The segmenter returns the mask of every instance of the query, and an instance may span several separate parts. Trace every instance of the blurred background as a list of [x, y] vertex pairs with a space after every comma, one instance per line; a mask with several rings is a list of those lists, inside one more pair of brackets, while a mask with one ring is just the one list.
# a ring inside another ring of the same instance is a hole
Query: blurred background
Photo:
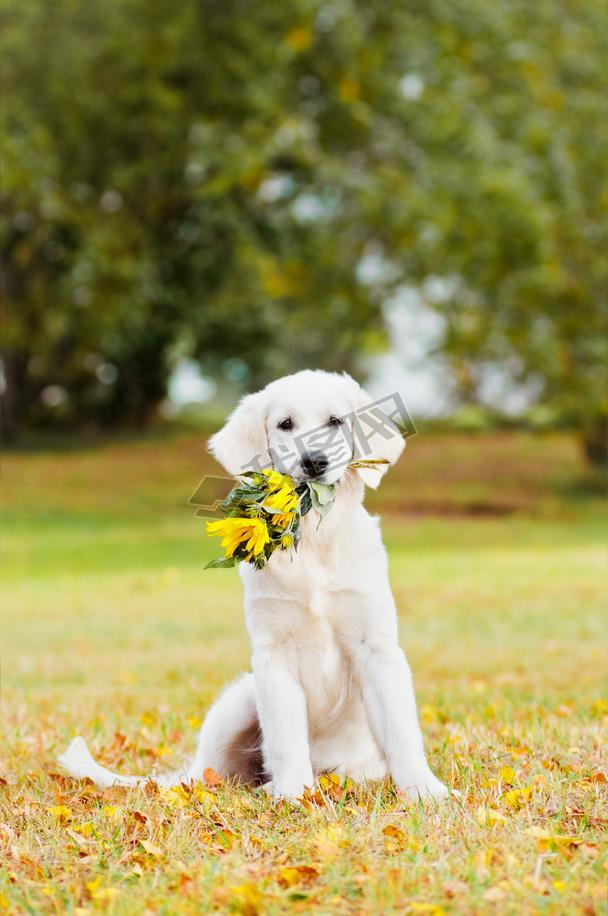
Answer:
[[569, 429], [592, 464], [606, 459], [608, 275], [608, 92], [608, 9], [602, 0], [529, 3], [523, 0], [368, 3], [308, 0], [182, 0], [30, 1], [24, 5], [8, 0], [1, 11], [4, 96], [2, 207], [4, 305], [2, 398], [5, 442], [30, 443], [44, 431], [74, 438], [177, 421], [217, 420], [239, 393], [299, 367], [347, 369], [380, 394], [400, 390], [415, 418], [470, 429], [508, 425]]

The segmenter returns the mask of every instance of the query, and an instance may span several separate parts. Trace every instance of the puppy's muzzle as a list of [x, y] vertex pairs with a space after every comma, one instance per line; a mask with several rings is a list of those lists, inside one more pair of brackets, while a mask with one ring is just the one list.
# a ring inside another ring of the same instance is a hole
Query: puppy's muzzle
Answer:
[[329, 464], [329, 460], [323, 453], [307, 453], [302, 456], [301, 461], [301, 466], [305, 475], [310, 478], [320, 478], [325, 472]]

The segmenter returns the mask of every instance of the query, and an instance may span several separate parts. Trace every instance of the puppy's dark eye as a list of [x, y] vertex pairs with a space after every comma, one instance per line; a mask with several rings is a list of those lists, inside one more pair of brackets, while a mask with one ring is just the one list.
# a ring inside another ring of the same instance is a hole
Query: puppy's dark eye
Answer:
[[292, 419], [288, 417], [278, 423], [278, 428], [284, 430], [291, 430], [293, 427], [293, 423]]
[[328, 424], [330, 426], [336, 427], [342, 424], [342, 419], [338, 417], [332, 415], [329, 419]]

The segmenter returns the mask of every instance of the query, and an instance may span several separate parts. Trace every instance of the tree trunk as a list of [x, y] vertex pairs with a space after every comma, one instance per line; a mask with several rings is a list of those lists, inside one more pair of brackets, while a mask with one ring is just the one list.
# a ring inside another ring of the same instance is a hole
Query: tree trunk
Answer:
[[598, 416], [583, 427], [582, 434], [582, 442], [585, 455], [588, 461], [593, 465], [597, 467], [606, 467], [608, 464], [608, 416]]

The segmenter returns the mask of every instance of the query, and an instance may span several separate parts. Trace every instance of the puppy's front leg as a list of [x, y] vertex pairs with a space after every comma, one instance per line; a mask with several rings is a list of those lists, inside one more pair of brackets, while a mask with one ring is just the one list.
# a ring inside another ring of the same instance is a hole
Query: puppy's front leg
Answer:
[[411, 673], [404, 654], [398, 645], [372, 645], [361, 647], [360, 654], [361, 682], [365, 707], [372, 732], [384, 752], [389, 770], [399, 788], [413, 798], [439, 798], [448, 794], [447, 788], [434, 776], [427, 763], [423, 747], [423, 742], [418, 720]]
[[255, 650], [252, 660], [255, 682], [257, 706], [263, 737], [263, 756], [266, 769], [270, 772], [272, 780], [270, 790], [275, 796], [300, 797], [305, 788], [313, 785], [313, 776], [309, 749], [307, 707], [305, 695], [289, 656], [283, 647], [263, 647]]
[[398, 787], [412, 798], [440, 798], [448, 795], [448, 789], [433, 774], [426, 760], [417, 712], [411, 672], [404, 654], [399, 645], [394, 604], [388, 590], [385, 599], [371, 604], [364, 601], [352, 618], [357, 622], [356, 631], [350, 633], [353, 658], [361, 689], [367, 717], [373, 735], [385, 757], [389, 771]]

